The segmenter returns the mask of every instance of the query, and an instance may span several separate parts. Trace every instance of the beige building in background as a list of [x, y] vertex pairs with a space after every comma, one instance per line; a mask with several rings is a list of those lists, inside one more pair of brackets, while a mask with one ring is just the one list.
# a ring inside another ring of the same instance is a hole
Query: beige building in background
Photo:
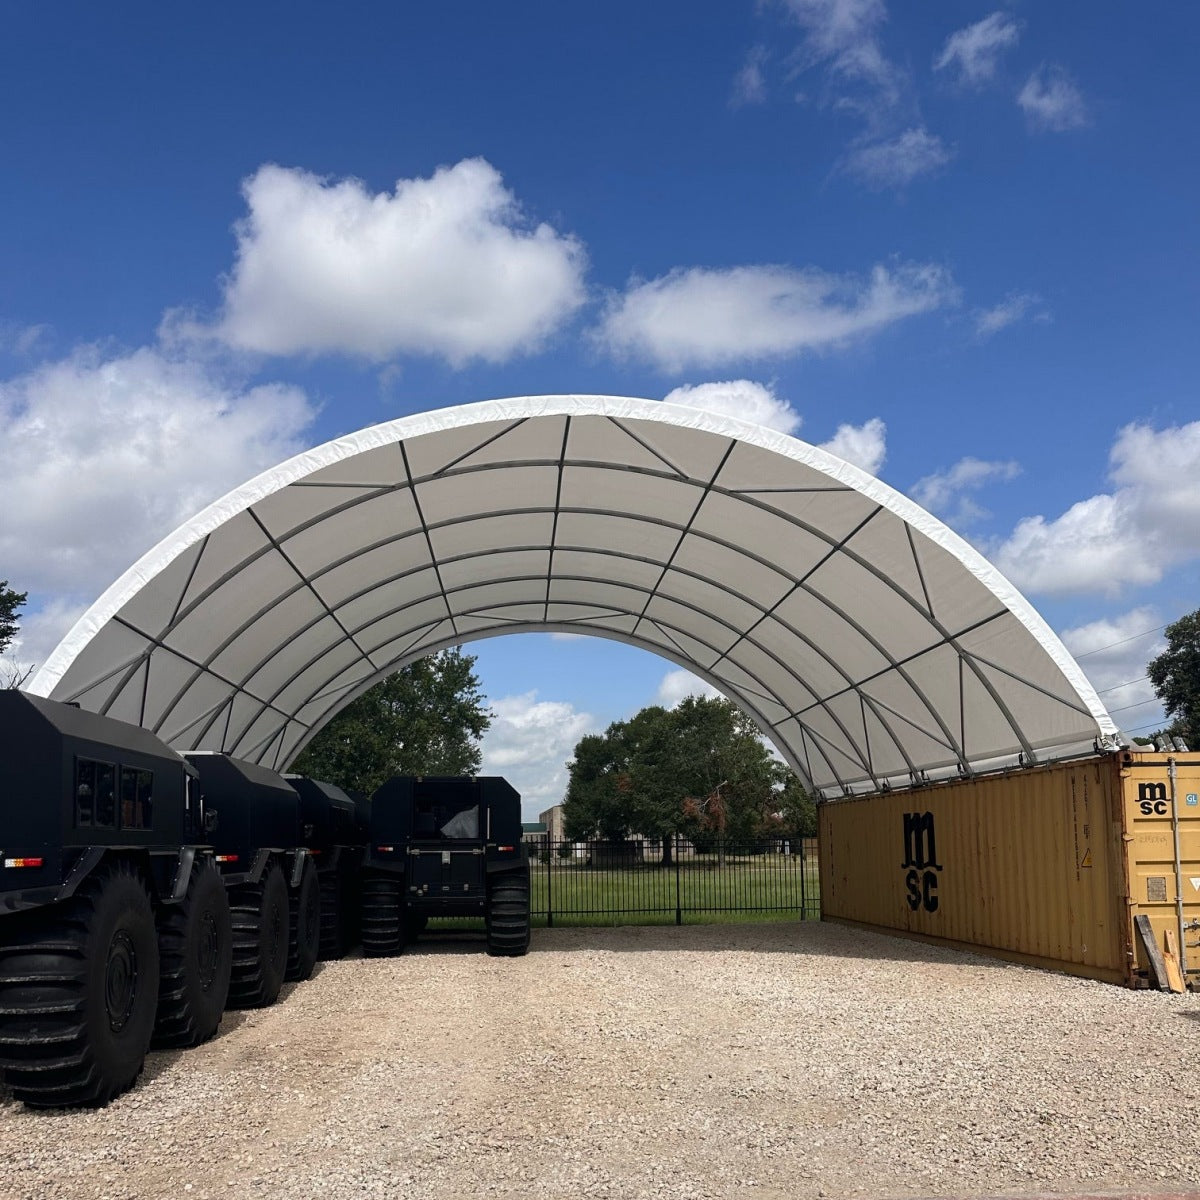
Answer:
[[545, 825], [548, 839], [552, 842], [562, 841], [566, 840], [563, 811], [563, 804], [558, 804], [539, 814], [539, 821]]

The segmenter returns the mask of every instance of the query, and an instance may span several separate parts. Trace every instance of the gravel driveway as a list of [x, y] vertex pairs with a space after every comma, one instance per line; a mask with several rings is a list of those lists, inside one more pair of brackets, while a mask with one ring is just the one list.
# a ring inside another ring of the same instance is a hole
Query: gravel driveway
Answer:
[[6, 1197], [421, 1197], [710, 1197], [905, 1196], [1181, 1185], [1200, 1183], [1200, 997], [1132, 992], [832, 926], [805, 924], [535, 931], [533, 951], [523, 960], [490, 960], [464, 935], [424, 941], [400, 959], [330, 962], [269, 1009], [226, 1016], [217, 1039], [190, 1052], [151, 1054], [141, 1085], [103, 1110], [42, 1114], [0, 1097], [0, 1195]]

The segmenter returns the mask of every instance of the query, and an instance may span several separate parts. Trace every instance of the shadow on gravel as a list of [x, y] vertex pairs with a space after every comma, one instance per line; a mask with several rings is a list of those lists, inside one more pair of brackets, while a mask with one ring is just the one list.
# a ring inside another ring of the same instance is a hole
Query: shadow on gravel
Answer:
[[466, 930], [447, 930], [423, 933], [416, 941], [410, 941], [405, 947], [403, 953], [405, 957], [428, 955], [463, 954], [485, 954], [486, 940], [482, 931]]
[[[142, 1083], [155, 1079], [170, 1068], [180, 1057], [189, 1053], [189, 1048], [162, 1051], [152, 1050], [147, 1054], [145, 1066], [140, 1077]], [[259, 1009], [226, 1009], [222, 1015], [219, 1027], [213, 1036], [204, 1045], [214, 1044], [231, 1035], [245, 1024], [251, 1014]], [[307, 981], [293, 982], [283, 984], [275, 1004], [284, 1003], [297, 988]], [[325, 962], [317, 962], [310, 979], [316, 979], [325, 968]]]
[[[194, 1047], [166, 1050], [151, 1050], [146, 1056], [144, 1068], [135, 1087], [155, 1079], [168, 1070], [182, 1057], [188, 1055]], [[202, 1045], [212, 1045], [231, 1035], [247, 1021], [249, 1013], [255, 1010], [243, 1010], [225, 1009], [216, 1033]], [[280, 994], [280, 1000], [297, 985], [288, 983]]]

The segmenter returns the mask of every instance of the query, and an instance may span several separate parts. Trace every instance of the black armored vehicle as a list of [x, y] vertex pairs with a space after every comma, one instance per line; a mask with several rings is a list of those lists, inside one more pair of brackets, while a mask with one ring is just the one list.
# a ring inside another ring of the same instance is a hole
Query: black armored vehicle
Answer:
[[341, 958], [358, 939], [359, 888], [362, 862], [367, 836], [361, 825], [357, 802], [335, 784], [313, 780], [301, 775], [288, 774], [284, 777], [300, 796], [301, 838], [315, 860], [320, 890], [320, 958], [325, 959]]
[[229, 893], [233, 930], [233, 964], [229, 995], [229, 1006], [254, 1007], [269, 1005], [276, 1000], [284, 980], [309, 979], [318, 957], [320, 930], [320, 892], [316, 869], [302, 839], [299, 794], [282, 776], [265, 767], [219, 752], [191, 751], [184, 756], [197, 774], [217, 863]]
[[0, 690], [0, 1068], [15, 1097], [40, 1108], [104, 1103], [133, 1084], [152, 1039], [160, 1046], [191, 1046], [214, 1034], [225, 1006], [231, 971], [232, 937], [229, 903], [208, 842], [203, 805], [187, 762], [154, 735], [136, 726], [23, 692]]
[[362, 884], [362, 943], [365, 956], [398, 954], [424, 927], [429, 918], [445, 916], [484, 916], [488, 954], [514, 957], [528, 952], [530, 932], [530, 874], [527, 850], [522, 843], [520, 795], [500, 777], [395, 777], [385, 782], [373, 795], [370, 810], [370, 837]]

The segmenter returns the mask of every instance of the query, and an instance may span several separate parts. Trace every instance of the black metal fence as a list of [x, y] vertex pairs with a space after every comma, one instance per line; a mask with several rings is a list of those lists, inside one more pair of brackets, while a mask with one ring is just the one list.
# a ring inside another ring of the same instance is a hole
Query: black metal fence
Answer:
[[527, 839], [531, 863], [532, 909], [535, 924], [557, 925], [642, 924], [784, 919], [816, 919], [820, 916], [816, 839], [706, 840], [697, 844], [679, 835], [666, 841], [582, 842], [552, 841], [544, 837]]

